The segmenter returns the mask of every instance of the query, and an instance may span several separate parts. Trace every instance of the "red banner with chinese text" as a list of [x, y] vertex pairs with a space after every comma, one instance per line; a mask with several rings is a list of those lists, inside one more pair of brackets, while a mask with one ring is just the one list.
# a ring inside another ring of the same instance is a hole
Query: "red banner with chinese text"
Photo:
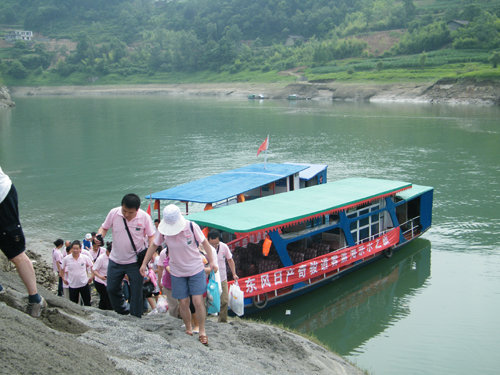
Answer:
[[369, 242], [338, 250], [295, 265], [239, 279], [238, 284], [243, 292], [245, 297], [250, 297], [269, 292], [301, 282], [305, 282], [309, 279], [315, 278], [324, 274], [349, 265], [355, 262], [378, 253], [393, 246], [398, 243], [400, 229], [398, 227]]

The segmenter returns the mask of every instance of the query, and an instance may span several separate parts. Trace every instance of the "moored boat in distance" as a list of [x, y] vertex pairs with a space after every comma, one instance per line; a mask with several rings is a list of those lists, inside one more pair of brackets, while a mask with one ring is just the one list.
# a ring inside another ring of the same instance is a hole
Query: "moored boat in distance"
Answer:
[[268, 97], [263, 94], [249, 94], [248, 97], [248, 99], [267, 99]]
[[202, 226], [220, 230], [223, 238], [233, 252], [239, 279], [238, 283], [245, 296], [245, 313], [250, 313], [309, 291], [384, 256], [389, 258], [395, 249], [422, 235], [431, 226], [432, 216], [433, 188], [399, 181], [365, 178], [350, 178], [277, 194], [214, 210], [194, 213], [188, 218]]

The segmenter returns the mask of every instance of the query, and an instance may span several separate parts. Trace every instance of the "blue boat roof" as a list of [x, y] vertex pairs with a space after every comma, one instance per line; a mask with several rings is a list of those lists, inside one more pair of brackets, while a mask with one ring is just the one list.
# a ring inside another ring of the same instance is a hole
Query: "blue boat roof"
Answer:
[[306, 164], [298, 164], [258, 163], [231, 170], [180, 185], [158, 192], [146, 196], [146, 199], [150, 199], [183, 201], [201, 203], [212, 203], [222, 201], [240, 194], [276, 181], [307, 169], [310, 166]]
[[311, 179], [319, 173], [327, 169], [328, 165], [326, 164], [318, 164], [296, 163], [288, 163], [288, 162], [284, 164], [288, 164], [303, 165], [307, 167], [307, 168], [299, 172], [299, 179], [307, 181]]

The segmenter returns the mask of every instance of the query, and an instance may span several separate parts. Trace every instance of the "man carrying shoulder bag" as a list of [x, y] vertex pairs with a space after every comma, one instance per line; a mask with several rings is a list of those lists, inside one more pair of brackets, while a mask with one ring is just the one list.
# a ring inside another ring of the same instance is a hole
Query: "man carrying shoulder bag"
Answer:
[[[143, 278], [139, 271], [138, 256], [146, 243], [152, 244], [156, 230], [149, 215], [140, 208], [140, 198], [135, 194], [128, 194], [123, 197], [120, 207], [113, 208], [108, 214], [104, 222], [99, 229], [96, 236], [97, 240], [103, 243], [108, 230], [112, 229], [113, 239], [113, 250], [110, 254], [107, 277], [107, 290], [111, 304], [115, 312], [126, 315], [130, 314], [140, 318], [143, 313]], [[127, 275], [130, 283], [130, 303], [125, 302], [121, 285], [125, 275]]]

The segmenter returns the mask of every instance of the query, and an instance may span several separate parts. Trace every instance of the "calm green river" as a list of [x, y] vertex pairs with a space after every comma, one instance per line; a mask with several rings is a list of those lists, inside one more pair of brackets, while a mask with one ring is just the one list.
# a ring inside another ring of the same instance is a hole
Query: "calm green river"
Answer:
[[497, 374], [500, 370], [500, 252], [500, 109], [487, 107], [426, 105], [267, 101], [176, 98], [164, 96], [81, 97], [15, 98], [17, 107], [0, 111], [0, 164], [13, 180], [19, 192], [21, 219], [31, 249], [44, 253], [48, 260], [54, 239], [82, 239], [85, 233], [97, 230], [111, 208], [119, 205], [124, 193], [135, 192], [141, 196], [198, 178], [263, 160], [256, 152], [264, 138], [270, 134], [270, 162], [296, 161], [328, 164], [328, 180], [354, 176], [391, 178], [434, 187], [433, 227], [420, 239], [404, 247], [390, 259], [381, 260], [311, 293], [264, 312], [258, 318], [270, 320], [316, 336], [321, 342], [372, 374]]

